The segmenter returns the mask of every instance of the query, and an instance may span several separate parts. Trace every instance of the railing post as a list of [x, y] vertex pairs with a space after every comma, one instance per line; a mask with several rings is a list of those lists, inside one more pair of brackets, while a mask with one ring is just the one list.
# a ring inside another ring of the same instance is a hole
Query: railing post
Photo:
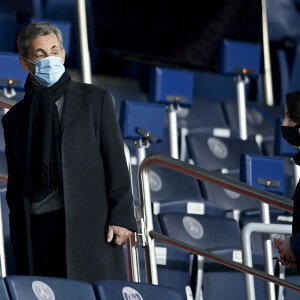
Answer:
[[146, 279], [148, 283], [156, 284], [157, 286], [158, 282], [157, 269], [155, 253], [155, 246], [154, 239], [150, 238], [149, 232], [153, 231], [152, 211], [151, 204], [151, 198], [150, 193], [148, 168], [139, 168], [138, 184], [140, 205], [143, 212], [144, 230], [143, 230], [143, 226], [141, 226], [143, 231], [142, 234], [143, 238], [143, 243], [145, 254], [145, 259]]
[[[283, 224], [273, 224], [253, 223], [249, 223], [245, 225], [241, 232], [242, 253], [243, 255], [243, 264], [249, 267], [253, 267], [252, 259], [251, 246], [251, 234], [254, 232], [267, 233], [290, 234], [292, 230], [292, 226]], [[245, 273], [245, 278], [246, 300], [255, 300], [255, 296], [254, 281], [253, 275]], [[269, 297], [269, 291], [267, 291], [267, 292]], [[268, 274], [273, 275], [268, 272]], [[274, 283], [272, 283], [274, 287]]]

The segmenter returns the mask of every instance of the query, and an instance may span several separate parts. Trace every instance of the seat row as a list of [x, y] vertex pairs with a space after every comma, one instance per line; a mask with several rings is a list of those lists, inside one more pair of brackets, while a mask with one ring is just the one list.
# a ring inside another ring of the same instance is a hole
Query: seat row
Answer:
[[41, 300], [45, 299], [50, 300], [109, 300], [127, 300], [134, 299], [139, 300], [162, 299], [167, 299], [182, 300], [180, 293], [175, 289], [161, 286], [123, 281], [99, 281], [92, 285], [86, 282], [60, 278], [32, 276], [7, 276], [4, 278], [0, 278], [0, 300], [30, 300], [37, 299]]

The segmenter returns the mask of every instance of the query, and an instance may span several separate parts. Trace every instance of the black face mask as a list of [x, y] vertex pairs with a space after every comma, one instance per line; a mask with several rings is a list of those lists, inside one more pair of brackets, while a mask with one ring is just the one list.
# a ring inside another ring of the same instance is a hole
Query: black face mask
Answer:
[[295, 146], [300, 146], [300, 135], [299, 131], [300, 125], [289, 127], [291, 126], [281, 126], [281, 133], [283, 137], [290, 145]]

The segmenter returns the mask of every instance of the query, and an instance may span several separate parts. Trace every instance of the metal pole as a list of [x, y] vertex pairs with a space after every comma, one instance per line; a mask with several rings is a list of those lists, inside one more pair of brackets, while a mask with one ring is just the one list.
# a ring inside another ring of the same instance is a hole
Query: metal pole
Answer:
[[[292, 230], [292, 225], [274, 224], [251, 223], [247, 223], [249, 224], [245, 225], [241, 232], [242, 251], [243, 257], [243, 264], [249, 267], [253, 267], [252, 259], [251, 246], [251, 235], [253, 232], [270, 233], [275, 233], [290, 234]], [[255, 300], [255, 294], [254, 279], [253, 275], [247, 274], [249, 273], [244, 273], [245, 277], [246, 299], [249, 300]]]
[[177, 123], [177, 111], [173, 104], [170, 104], [168, 108], [169, 126], [169, 130], [170, 150], [170, 156], [176, 159], [179, 159], [178, 146], [178, 139], [177, 128], [178, 130]]
[[86, 15], [86, 9], [85, 0], [77, 0], [77, 6], [79, 33], [79, 37], [80, 55], [81, 61], [82, 81], [85, 83], [92, 83], [91, 65], [90, 60], [90, 56], [88, 42], [87, 26]]
[[[265, 270], [268, 274], [273, 275], [274, 275], [273, 263], [272, 252], [272, 243], [269, 235], [265, 234], [264, 233], [262, 237], [265, 262]], [[266, 224], [270, 224], [270, 216], [269, 205], [265, 203], [260, 202], [260, 207], [261, 219], [262, 223]], [[270, 282], [267, 282], [267, 291], [268, 299], [271, 300], [275, 300], [276, 298], [275, 291], [275, 287], [274, 283]]]
[[267, 13], [267, 9], [266, 0], [261, 0], [262, 10], [262, 24], [263, 46], [264, 68], [264, 83], [265, 101], [267, 105], [272, 106], [274, 105], [274, 101], [272, 83], [271, 61], [270, 57], [269, 36], [268, 32]]
[[[149, 174], [147, 169], [142, 170], [139, 167], [139, 171], [141, 170], [140, 177], [138, 184], [140, 204], [142, 208], [145, 224], [145, 229], [142, 233], [143, 237], [143, 241], [145, 242], [145, 249], [144, 247], [145, 255], [145, 261], [146, 277], [147, 283], [158, 284], [157, 268], [155, 252], [155, 246], [154, 239], [150, 238], [149, 232], [154, 230], [153, 229], [151, 201], [149, 182]], [[142, 186], [139, 185], [142, 184]]]
[[238, 75], [238, 76], [234, 78], [235, 83], [236, 81], [237, 97], [238, 110], [239, 130], [239, 136], [242, 140], [246, 140], [247, 138], [247, 128], [246, 107], [246, 103], [245, 86], [248, 81], [249, 81], [247, 77], [245, 76]]

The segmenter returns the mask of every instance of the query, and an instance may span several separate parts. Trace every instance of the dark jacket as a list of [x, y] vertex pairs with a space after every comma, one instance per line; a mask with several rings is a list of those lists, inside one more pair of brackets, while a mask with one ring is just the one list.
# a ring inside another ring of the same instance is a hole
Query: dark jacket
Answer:
[[[103, 89], [95, 86], [72, 81], [66, 93], [61, 123], [63, 183], [65, 208], [66, 228], [66, 244], [67, 274], [68, 278], [93, 282], [104, 279], [124, 279], [124, 262], [123, 247], [114, 245], [106, 242], [106, 230], [108, 225], [116, 225], [135, 231], [136, 227], [134, 218], [130, 179], [124, 154], [123, 141], [114, 111], [111, 95]], [[3, 124], [5, 136], [8, 172], [7, 200], [10, 211], [10, 219], [11, 241], [15, 260], [19, 274], [28, 274], [28, 252], [26, 234], [23, 187], [24, 177], [23, 169], [24, 137], [24, 129], [22, 123], [24, 102], [20, 101], [3, 118]]]

